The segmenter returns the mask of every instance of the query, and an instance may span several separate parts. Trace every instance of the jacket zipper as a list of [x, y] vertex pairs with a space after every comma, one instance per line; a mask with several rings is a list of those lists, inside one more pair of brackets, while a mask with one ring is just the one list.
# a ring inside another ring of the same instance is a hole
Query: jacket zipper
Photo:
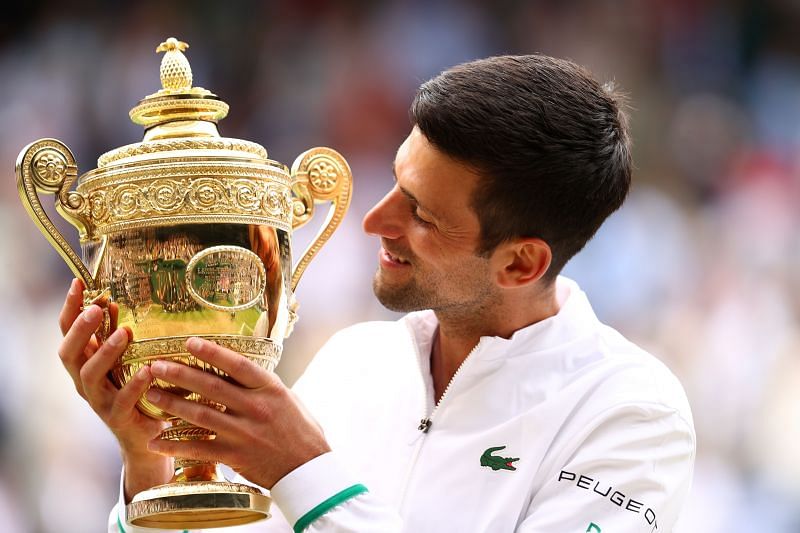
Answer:
[[[453, 384], [456, 380], [467, 362], [478, 349], [482, 343], [482, 339], [480, 339], [459, 366], [446, 387], [440, 399], [434, 406], [433, 410], [426, 417], [424, 412], [418, 428], [420, 432], [417, 436], [410, 444], [416, 443], [405, 477], [399, 502], [399, 509], [403, 509], [408, 486], [413, 471], [419, 456], [424, 441], [424, 437], [432, 425], [434, 416], [446, 398]], [[409, 331], [412, 337], [412, 342], [417, 358], [420, 374], [422, 376], [422, 368], [420, 364], [421, 356], [412, 332]], [[427, 409], [429, 395], [426, 386], [426, 398], [425, 405]]]
[[446, 387], [441, 397], [434, 407], [430, 414], [421, 419], [418, 428], [422, 433], [427, 433], [433, 422], [433, 418], [447, 396], [453, 384], [460, 374], [466, 363], [481, 345], [482, 338], [473, 348], [459, 366]]

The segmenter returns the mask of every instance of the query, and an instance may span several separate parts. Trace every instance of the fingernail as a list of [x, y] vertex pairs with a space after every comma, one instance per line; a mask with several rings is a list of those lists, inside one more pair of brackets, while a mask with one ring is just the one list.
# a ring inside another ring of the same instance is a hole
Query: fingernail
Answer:
[[141, 380], [145, 380], [149, 379], [150, 375], [149, 377], [150, 371], [149, 366], [145, 365], [137, 371], [135, 378]]
[[192, 337], [188, 339], [186, 344], [188, 349], [191, 351], [199, 351], [202, 346], [202, 341], [198, 338], [194, 337]]
[[160, 400], [162, 396], [160, 392], [156, 389], [154, 388], [150, 388], [146, 393], [146, 398], [150, 401], [154, 403], [156, 403]]
[[70, 285], [69, 290], [69, 294], [71, 295], [75, 295], [78, 293], [78, 289], [77, 284], [78, 283], [77, 278], [73, 278]]
[[92, 305], [85, 309], [82, 315], [83, 319], [87, 322], [91, 323], [96, 321], [100, 317], [101, 311], [99, 307], [95, 305]]
[[127, 331], [123, 329], [118, 329], [114, 331], [110, 337], [108, 337], [107, 341], [110, 345], [115, 347], [119, 346], [123, 343], [123, 339], [127, 339]]
[[165, 363], [157, 360], [152, 363], [150, 367], [152, 374], [156, 376], [163, 376], [165, 373]]

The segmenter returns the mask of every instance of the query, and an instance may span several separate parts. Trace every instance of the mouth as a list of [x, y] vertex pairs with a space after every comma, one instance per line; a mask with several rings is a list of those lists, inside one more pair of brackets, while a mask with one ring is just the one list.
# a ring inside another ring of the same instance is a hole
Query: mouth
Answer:
[[411, 263], [404, 256], [395, 254], [390, 252], [382, 247], [381, 252], [384, 259], [391, 263], [403, 265], [408, 265]]

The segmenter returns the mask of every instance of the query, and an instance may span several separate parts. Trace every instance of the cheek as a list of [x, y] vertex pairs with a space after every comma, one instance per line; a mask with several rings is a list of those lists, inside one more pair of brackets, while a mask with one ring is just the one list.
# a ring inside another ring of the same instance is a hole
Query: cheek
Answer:
[[474, 264], [472, 255], [456, 249], [450, 246], [439, 243], [429, 243], [428, 248], [421, 252], [423, 261], [429, 269], [445, 276], [450, 279], [460, 279], [464, 280], [473, 277], [475, 264]]
[[467, 266], [484, 260], [475, 256], [474, 252], [475, 246], [473, 241], [466, 242], [466, 238], [452, 238], [442, 233], [434, 226], [429, 226], [410, 220], [407, 226], [406, 235], [411, 251], [421, 262], [424, 266], [433, 271], [439, 271], [451, 274], [457, 273], [466, 268], [472, 268]]
[[407, 236], [412, 252], [420, 258], [424, 260], [425, 263], [435, 265], [447, 260], [452, 254], [453, 249], [443, 242], [441, 238], [436, 234], [434, 229], [415, 223], [409, 226]]

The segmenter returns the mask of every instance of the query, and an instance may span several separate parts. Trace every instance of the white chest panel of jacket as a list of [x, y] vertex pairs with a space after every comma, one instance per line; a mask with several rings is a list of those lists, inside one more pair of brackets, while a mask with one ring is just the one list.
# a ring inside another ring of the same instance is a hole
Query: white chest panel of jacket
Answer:
[[[405, 531], [670, 531], [688, 491], [692, 473], [695, 443], [690, 410], [681, 386], [664, 365], [597, 320], [583, 292], [572, 282], [560, 277], [560, 289], [567, 294], [558, 315], [517, 332], [509, 339], [483, 337], [455, 376], [439, 405], [434, 408], [428, 361], [437, 322], [432, 312], [413, 313], [398, 321], [359, 324], [336, 335], [319, 354], [295, 388], [324, 427], [338, 457], [358, 474], [373, 495], [398, 511]], [[431, 417], [427, 431], [418, 430], [421, 418]]]

